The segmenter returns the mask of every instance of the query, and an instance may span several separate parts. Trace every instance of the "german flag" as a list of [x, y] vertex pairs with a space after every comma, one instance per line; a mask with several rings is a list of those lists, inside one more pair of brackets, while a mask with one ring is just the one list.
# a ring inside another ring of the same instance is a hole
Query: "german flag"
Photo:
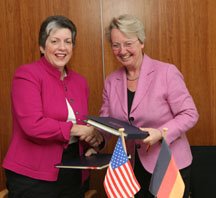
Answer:
[[174, 159], [168, 146], [165, 140], [163, 138], [161, 148], [157, 162], [153, 172], [150, 184], [149, 189], [152, 194], [158, 198], [182, 198], [184, 193], [185, 186], [183, 180], [177, 167], [175, 163]]

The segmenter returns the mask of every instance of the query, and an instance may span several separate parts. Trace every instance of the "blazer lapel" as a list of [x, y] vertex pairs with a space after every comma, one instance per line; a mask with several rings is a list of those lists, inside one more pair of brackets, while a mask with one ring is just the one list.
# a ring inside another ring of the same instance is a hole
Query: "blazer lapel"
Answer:
[[139, 104], [145, 96], [148, 90], [149, 89], [153, 79], [154, 68], [152, 64], [153, 64], [150, 58], [146, 55], [144, 55], [143, 62], [141, 67], [140, 76], [139, 78], [137, 87], [133, 102], [131, 109], [131, 113], [137, 108]]

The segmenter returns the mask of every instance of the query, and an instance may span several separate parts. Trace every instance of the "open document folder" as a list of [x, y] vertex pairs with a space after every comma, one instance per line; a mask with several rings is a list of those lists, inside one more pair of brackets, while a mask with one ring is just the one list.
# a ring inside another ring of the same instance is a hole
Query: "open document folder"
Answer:
[[112, 156], [112, 154], [93, 154], [93, 155], [86, 157], [87, 156], [83, 156], [75, 158], [72, 160], [60, 163], [55, 165], [57, 168], [61, 168], [78, 169], [99, 169], [97, 170], [103, 169], [109, 166], [110, 161]]

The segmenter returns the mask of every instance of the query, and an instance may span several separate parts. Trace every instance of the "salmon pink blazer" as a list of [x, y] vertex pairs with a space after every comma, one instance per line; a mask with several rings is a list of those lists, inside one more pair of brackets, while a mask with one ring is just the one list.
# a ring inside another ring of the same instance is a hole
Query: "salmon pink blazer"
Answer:
[[[122, 67], [107, 77], [105, 83], [103, 93], [103, 103], [100, 112], [100, 116], [109, 116], [129, 122], [128, 117], [133, 118], [132, 124], [138, 127], [156, 128], [162, 131], [164, 127], [169, 128], [166, 136], [166, 140], [171, 150], [178, 167], [180, 169], [184, 168], [190, 165], [192, 161], [192, 156], [189, 143], [186, 136], [186, 132], [196, 124], [199, 116], [193, 100], [184, 82], [182, 75], [175, 66], [170, 64], [151, 59], [148, 55], [144, 55], [137, 87], [131, 109], [130, 115], [128, 115], [127, 88], [127, 82], [125, 68]], [[160, 142], [156, 143], [155, 145], [151, 146], [147, 153], [146, 146], [141, 140], [127, 141], [127, 150], [134, 158], [135, 144], [138, 144], [140, 148], [138, 150], [139, 157], [144, 168], [151, 173], [153, 172], [160, 149]]]

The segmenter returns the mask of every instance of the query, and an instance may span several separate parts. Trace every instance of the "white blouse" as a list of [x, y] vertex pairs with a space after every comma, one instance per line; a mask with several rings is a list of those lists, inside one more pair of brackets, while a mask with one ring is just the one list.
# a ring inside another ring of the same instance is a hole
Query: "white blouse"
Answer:
[[[68, 111], [68, 117], [67, 121], [72, 121], [73, 125], [74, 124], [78, 123], [76, 122], [76, 118], [73, 110], [67, 99], [66, 100]], [[69, 144], [70, 144], [74, 143], [78, 141], [78, 138], [74, 136], [71, 136], [70, 139]]]

